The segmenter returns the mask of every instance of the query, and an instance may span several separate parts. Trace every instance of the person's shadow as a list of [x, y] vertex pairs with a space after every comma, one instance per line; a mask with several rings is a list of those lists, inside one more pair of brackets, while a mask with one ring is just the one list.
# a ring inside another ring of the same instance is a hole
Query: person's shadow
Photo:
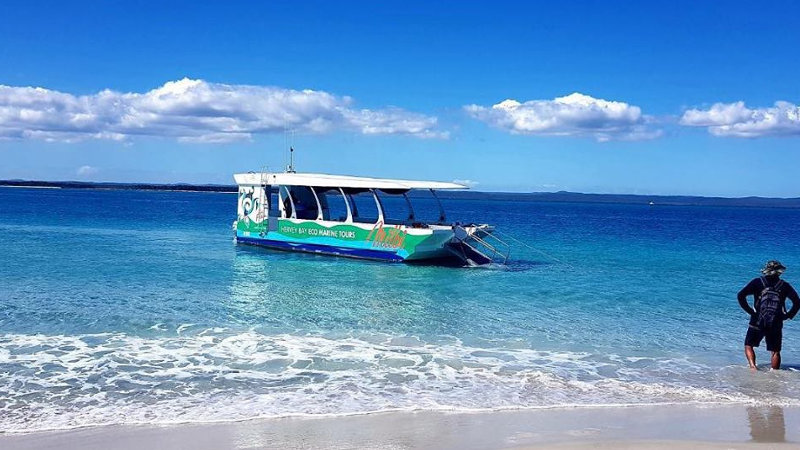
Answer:
[[761, 407], [751, 406], [747, 408], [748, 419], [750, 425], [751, 437], [753, 442], [770, 443], [786, 442], [786, 431], [783, 407], [775, 406], [763, 406]]

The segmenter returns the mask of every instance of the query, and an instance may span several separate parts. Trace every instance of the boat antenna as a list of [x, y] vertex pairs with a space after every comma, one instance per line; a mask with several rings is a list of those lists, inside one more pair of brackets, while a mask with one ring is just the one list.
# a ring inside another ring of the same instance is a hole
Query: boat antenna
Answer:
[[293, 154], [294, 150], [292, 146], [291, 145], [289, 149], [290, 155], [290, 162], [287, 168], [287, 172], [290, 173], [295, 173], [293, 162]]
[[[289, 146], [289, 157], [290, 155], [288, 167], [287, 165], [286, 169], [286, 173], [295, 173], [293, 161], [293, 154], [294, 150], [293, 146], [294, 142], [294, 130], [291, 130], [291, 140]], [[287, 135], [289, 130], [286, 130], [285, 135], [285, 141], [287, 137]]]

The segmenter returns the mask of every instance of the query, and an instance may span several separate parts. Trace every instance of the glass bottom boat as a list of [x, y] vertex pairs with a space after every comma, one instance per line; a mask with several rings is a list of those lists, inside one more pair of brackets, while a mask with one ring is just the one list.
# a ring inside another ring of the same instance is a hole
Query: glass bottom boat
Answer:
[[[386, 179], [306, 173], [252, 173], [234, 174], [238, 189], [238, 215], [234, 225], [237, 243], [261, 246], [276, 249], [397, 262], [419, 262], [466, 265], [506, 264], [511, 248], [491, 233], [495, 230], [488, 224], [476, 225], [448, 224], [444, 209], [436, 194], [436, 190], [463, 189], [468, 187], [455, 183]], [[438, 206], [439, 216], [437, 221], [424, 222], [417, 219], [408, 193], [412, 191], [429, 191]], [[407, 206], [408, 215], [401, 219], [388, 219], [381, 196], [402, 198]]]

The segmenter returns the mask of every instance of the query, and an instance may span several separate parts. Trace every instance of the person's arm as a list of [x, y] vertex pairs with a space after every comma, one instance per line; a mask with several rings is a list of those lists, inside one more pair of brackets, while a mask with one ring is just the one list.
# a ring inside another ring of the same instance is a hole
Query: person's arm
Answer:
[[800, 309], [800, 298], [795, 290], [791, 285], [787, 292], [787, 298], [791, 300], [792, 304], [792, 308], [787, 312], [785, 317], [788, 319], [793, 319]]
[[[737, 299], [741, 308], [750, 315], [752, 316], [756, 314], [755, 310], [748, 304], [747, 300], [747, 296], [751, 294], [752, 292], [751, 286], [752, 282], [740, 290], [737, 295]], [[800, 305], [800, 303], [798, 303], [793, 300], [793, 305]]]

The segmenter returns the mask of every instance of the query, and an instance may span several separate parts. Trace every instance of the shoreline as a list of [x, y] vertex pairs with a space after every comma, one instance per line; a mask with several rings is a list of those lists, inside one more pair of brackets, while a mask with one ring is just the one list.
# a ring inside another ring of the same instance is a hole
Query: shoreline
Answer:
[[[752, 405], [745, 403], [723, 402], [700, 402], [694, 403], [657, 402], [653, 403], [605, 404], [565, 404], [542, 406], [505, 407], [487, 408], [463, 408], [447, 407], [428, 409], [418, 408], [414, 409], [392, 408], [380, 410], [371, 410], [359, 412], [323, 413], [290, 413], [271, 416], [267, 415], [244, 418], [227, 418], [203, 420], [197, 419], [145, 422], [100, 423], [89, 425], [78, 425], [30, 430], [0, 430], [0, 439], [4, 436], [20, 436], [53, 433], [68, 433], [91, 429], [97, 430], [105, 428], [152, 427], [159, 428], [205, 426], [218, 426], [289, 420], [345, 420], [353, 418], [389, 415], [418, 415], [422, 414], [465, 415], [521, 414], [553, 411], [557, 412], [590, 410], [598, 413], [609, 410], [615, 410], [661, 408], [696, 408], [700, 409], [717, 408], [746, 408], [751, 406], [762, 407], [758, 405]], [[779, 405], [783, 409], [800, 409], [799, 405]]]
[[647, 406], [521, 410], [487, 412], [397, 411], [345, 416], [293, 417], [225, 422], [166, 425], [113, 425], [58, 431], [44, 431], [21, 434], [0, 434], [0, 446], [7, 450], [50, 449], [113, 449], [166, 448], [203, 450], [293, 448], [432, 448], [455, 449], [510, 448], [587, 448], [599, 445], [608, 448], [760, 448], [800, 448], [800, 429], [792, 425], [800, 422], [800, 407], [737, 405], [651, 405]]

